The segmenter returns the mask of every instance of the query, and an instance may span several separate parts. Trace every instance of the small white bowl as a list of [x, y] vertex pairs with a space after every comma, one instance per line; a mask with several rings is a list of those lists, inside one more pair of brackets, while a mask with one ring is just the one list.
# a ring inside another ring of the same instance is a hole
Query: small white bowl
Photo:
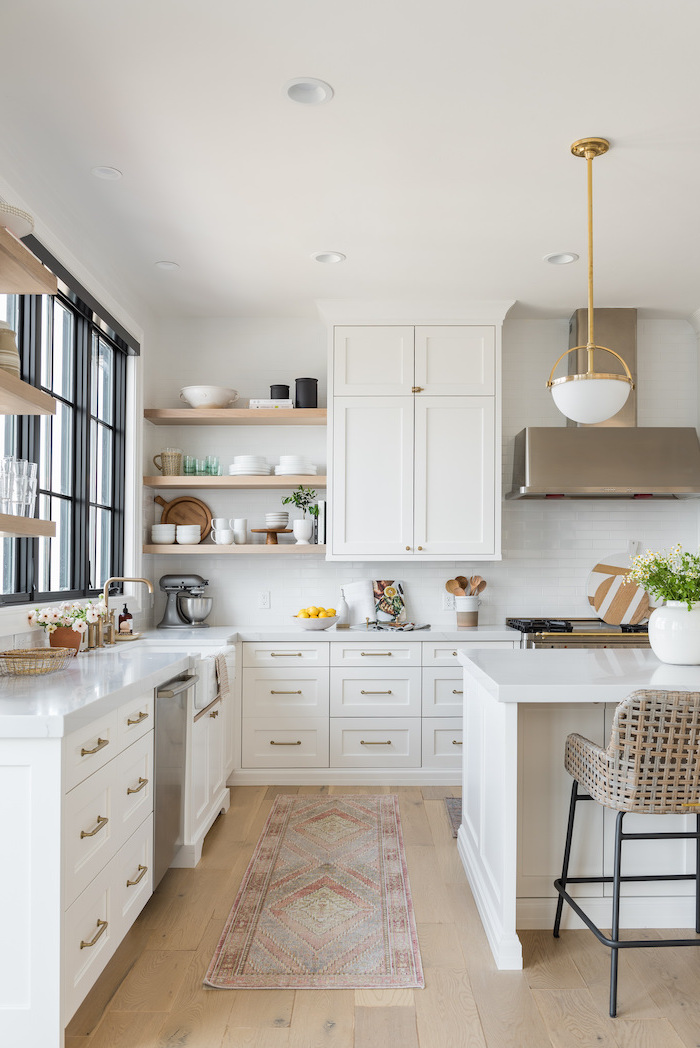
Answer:
[[303, 630], [324, 630], [334, 625], [338, 620], [338, 616], [319, 618], [300, 618], [293, 616]]
[[224, 408], [235, 402], [239, 397], [238, 391], [230, 388], [208, 385], [193, 385], [180, 389], [180, 399], [184, 401], [190, 406], [196, 408]]

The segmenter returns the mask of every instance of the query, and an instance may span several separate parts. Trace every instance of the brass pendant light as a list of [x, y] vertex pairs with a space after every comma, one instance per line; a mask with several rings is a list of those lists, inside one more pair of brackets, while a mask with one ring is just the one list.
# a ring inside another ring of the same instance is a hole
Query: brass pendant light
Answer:
[[[607, 347], [595, 344], [594, 337], [593, 274], [592, 195], [592, 163], [594, 158], [607, 153], [610, 143], [602, 138], [580, 139], [572, 144], [571, 151], [575, 156], [585, 158], [587, 162], [588, 238], [588, 336], [586, 346], [576, 346], [560, 355], [551, 371], [547, 386], [551, 391], [557, 408], [567, 417], [577, 422], [590, 424], [603, 421], [613, 416], [621, 409], [634, 385], [628, 366], [619, 354]], [[583, 374], [568, 375], [554, 380], [554, 373], [562, 358], [583, 348], [587, 349], [587, 371]], [[610, 353], [620, 361], [624, 369], [624, 374], [594, 372], [593, 354], [596, 349]]]

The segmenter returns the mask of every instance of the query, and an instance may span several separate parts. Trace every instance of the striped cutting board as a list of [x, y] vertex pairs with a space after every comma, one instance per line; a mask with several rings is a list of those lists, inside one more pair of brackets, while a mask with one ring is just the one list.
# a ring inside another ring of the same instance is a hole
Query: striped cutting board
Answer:
[[589, 576], [587, 590], [589, 602], [604, 621], [612, 625], [629, 624], [636, 624], [648, 618], [650, 611], [649, 596], [645, 590], [635, 583], [625, 583], [624, 578], [630, 569], [630, 554], [627, 550], [606, 555], [594, 568]]

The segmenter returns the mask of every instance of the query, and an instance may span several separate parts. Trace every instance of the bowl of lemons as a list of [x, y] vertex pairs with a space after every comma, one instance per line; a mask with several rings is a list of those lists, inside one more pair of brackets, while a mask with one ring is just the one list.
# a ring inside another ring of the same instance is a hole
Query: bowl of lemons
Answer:
[[327, 629], [332, 626], [338, 621], [338, 617], [334, 608], [327, 608], [312, 606], [300, 610], [294, 617], [304, 630], [322, 630]]

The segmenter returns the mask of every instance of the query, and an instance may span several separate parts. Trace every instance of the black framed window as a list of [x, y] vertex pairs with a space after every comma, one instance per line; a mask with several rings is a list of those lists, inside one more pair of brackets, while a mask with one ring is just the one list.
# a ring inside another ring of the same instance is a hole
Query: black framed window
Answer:
[[0, 319], [9, 322], [17, 332], [24, 380], [50, 393], [56, 400], [56, 415], [0, 418], [0, 454], [14, 454], [38, 463], [38, 491], [36, 516], [56, 523], [56, 537], [35, 539], [5, 538], [0, 549], [0, 605], [95, 595], [109, 575], [123, 575], [126, 389], [127, 354], [133, 351], [99, 314], [61, 279], [57, 296], [0, 296]]

